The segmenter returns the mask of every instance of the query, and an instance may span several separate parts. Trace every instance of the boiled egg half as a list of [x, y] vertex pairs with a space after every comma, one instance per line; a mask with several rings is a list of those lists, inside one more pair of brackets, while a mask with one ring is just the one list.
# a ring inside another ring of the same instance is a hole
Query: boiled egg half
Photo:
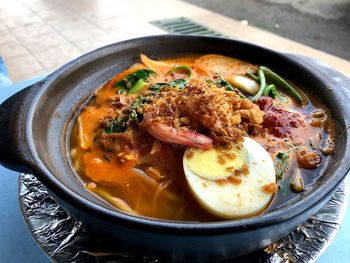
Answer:
[[243, 143], [238, 147], [234, 147], [230, 149], [213, 148], [209, 150], [203, 150], [195, 148], [188, 148], [185, 153], [183, 159], [183, 165], [186, 179], [193, 194], [202, 207], [212, 214], [227, 219], [235, 219], [253, 216], [262, 212], [269, 206], [274, 194], [272, 191], [266, 191], [266, 186], [270, 185], [274, 186], [276, 181], [274, 165], [272, 159], [266, 150], [256, 141], [245, 136]]

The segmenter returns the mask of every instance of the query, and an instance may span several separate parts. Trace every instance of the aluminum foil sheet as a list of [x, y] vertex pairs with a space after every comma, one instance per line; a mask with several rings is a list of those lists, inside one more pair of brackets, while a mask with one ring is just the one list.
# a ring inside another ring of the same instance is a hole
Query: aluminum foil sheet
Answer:
[[[50, 258], [53, 262], [131, 262], [135, 263], [140, 262], [150, 263], [162, 261], [145, 257], [141, 257], [115, 250], [100, 237], [91, 235], [86, 229], [83, 223], [73, 218], [57, 204], [57, 203], [48, 193], [45, 188], [33, 175], [25, 174], [21, 174], [19, 178], [19, 201], [22, 212], [30, 231], [40, 247]], [[294, 230], [291, 234], [262, 250], [234, 259], [234, 263], [265, 262], [273, 263], [282, 262], [314, 262], [330, 244], [339, 228], [344, 216], [347, 204], [349, 184], [347, 178], [341, 185], [331, 199], [320, 211]]]

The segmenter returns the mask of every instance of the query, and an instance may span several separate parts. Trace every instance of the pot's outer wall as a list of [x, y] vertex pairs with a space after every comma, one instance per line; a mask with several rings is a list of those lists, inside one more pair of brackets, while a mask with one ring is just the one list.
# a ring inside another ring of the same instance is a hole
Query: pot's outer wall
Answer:
[[[307, 59], [301, 61], [260, 47], [232, 40], [206, 37], [164, 35], [137, 39], [115, 44], [96, 50], [73, 61], [52, 74], [42, 86], [26, 108], [22, 111], [24, 124], [20, 123], [22, 131], [21, 136], [14, 139], [13, 145], [23, 145], [24, 151], [19, 153], [17, 160], [29, 168], [46, 186], [68, 211], [99, 229], [108, 233], [120, 235], [129, 240], [125, 245], [144, 239], [143, 245], [147, 250], [157, 252], [154, 243], [147, 242], [147, 236], [151, 236], [150, 241], [159, 238], [156, 243], [167, 244], [173, 235], [179, 255], [183, 255], [183, 259], [192, 259], [191, 253], [186, 252], [190, 243], [185, 242], [186, 237], [200, 237], [209, 242], [199, 242], [197, 247], [203, 254], [213, 258], [221, 256], [229, 257], [262, 247], [288, 233], [312, 213], [317, 211], [349, 170], [350, 162], [349, 153], [345, 150], [349, 146], [347, 126], [349, 122], [349, 97], [350, 81], [341, 74], [322, 64], [312, 63]], [[68, 165], [66, 131], [72, 117], [78, 113], [80, 105], [88, 98], [94, 90], [117, 73], [125, 69], [139, 60], [139, 53], [144, 53], [153, 58], [165, 58], [191, 53], [216, 53], [239, 58], [257, 64], [264, 64], [276, 70], [297, 84], [314, 89], [331, 111], [337, 128], [336, 149], [319, 180], [304, 193], [299, 195], [282, 207], [258, 217], [240, 220], [208, 223], [186, 223], [156, 220], [130, 216], [112, 209], [85, 190]], [[229, 241], [235, 243], [237, 247], [229, 250], [224, 246], [220, 248], [213, 245], [209, 240], [214, 240], [221, 244]], [[160, 253], [171, 255], [173, 247], [165, 246], [169, 249]], [[255, 239], [254, 245], [248, 247], [248, 241], [252, 244], [252, 238]]]
[[152, 233], [145, 231], [136, 231], [132, 229], [122, 227], [109, 223], [75, 208], [61, 200], [54, 195], [55, 199], [64, 207], [65, 207], [81, 220], [86, 223], [87, 227], [91, 232], [96, 232], [98, 237], [105, 234], [106, 240], [109, 240], [111, 244], [115, 244], [116, 250], [129, 253], [134, 255], [145, 256], [156, 259], [166, 260], [164, 262], [205, 262], [209, 261], [212, 262], [220, 260], [231, 259], [234, 257], [252, 252], [265, 247], [272, 243], [277, 241], [291, 232], [299, 225], [325, 205], [334, 192], [332, 192], [310, 208], [305, 214], [301, 214], [286, 221], [282, 221], [275, 224], [262, 227], [258, 230], [251, 230], [236, 232], [229, 232], [219, 235], [207, 235], [203, 236], [189, 233], [185, 236], [181, 235], [161, 233]]

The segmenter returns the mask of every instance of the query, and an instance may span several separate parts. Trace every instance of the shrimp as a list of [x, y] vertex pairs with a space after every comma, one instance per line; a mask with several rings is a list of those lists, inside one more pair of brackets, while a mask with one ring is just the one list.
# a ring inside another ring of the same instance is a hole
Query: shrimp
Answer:
[[197, 132], [182, 128], [176, 129], [172, 127], [165, 124], [159, 123], [151, 123], [147, 129], [148, 133], [160, 140], [165, 142], [178, 144], [202, 149], [208, 149], [212, 148], [212, 139], [208, 137]]

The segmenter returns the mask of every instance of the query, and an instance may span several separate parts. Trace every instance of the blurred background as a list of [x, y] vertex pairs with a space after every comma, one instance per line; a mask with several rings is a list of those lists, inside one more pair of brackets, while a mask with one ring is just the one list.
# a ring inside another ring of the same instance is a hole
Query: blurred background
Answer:
[[350, 60], [350, 0], [243, 0], [245, 1], [225, 0], [214, 1], [208, 0], [185, 0], [185, 1], [214, 11], [240, 21], [245, 21], [251, 25], [258, 27], [288, 38], [346, 59]]
[[4, 60], [7, 66], [11, 80], [16, 82], [55, 70], [60, 66], [82, 54], [101, 46], [118, 41], [139, 36], [163, 34], [170, 31], [149, 22], [165, 19], [184, 17], [212, 29], [219, 34], [252, 42], [284, 51], [280, 39], [271, 37], [266, 41], [266, 35], [260, 35], [261, 31], [253, 29], [262, 29], [270, 32], [296, 41], [345, 59], [350, 59], [350, 0], [247, 0], [243, 1], [235, 0], [186, 0], [150, 1], [136, 0], [132, 1], [114, 0], [0, 0], [0, 55]]

